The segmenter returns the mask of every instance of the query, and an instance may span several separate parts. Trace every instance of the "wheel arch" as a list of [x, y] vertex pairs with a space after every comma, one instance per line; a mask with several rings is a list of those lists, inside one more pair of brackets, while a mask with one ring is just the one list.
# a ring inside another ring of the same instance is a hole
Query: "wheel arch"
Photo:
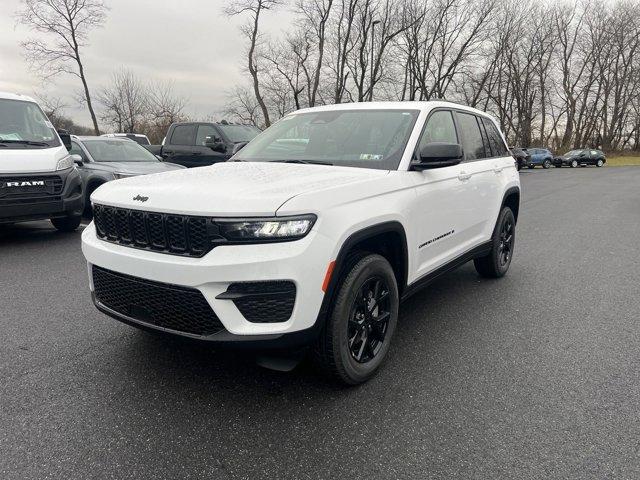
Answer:
[[510, 208], [513, 212], [515, 220], [517, 224], [520, 204], [520, 187], [511, 187], [507, 189], [503, 197], [501, 208], [501, 210], [506, 206]]
[[361, 251], [383, 255], [392, 266], [397, 282], [400, 296], [407, 285], [408, 267], [408, 251], [406, 233], [403, 225], [397, 221], [388, 221], [366, 227], [353, 233], [342, 243], [335, 261], [320, 310], [317, 323], [323, 325], [333, 303], [340, 281], [347, 272], [350, 262], [350, 255], [354, 252]]

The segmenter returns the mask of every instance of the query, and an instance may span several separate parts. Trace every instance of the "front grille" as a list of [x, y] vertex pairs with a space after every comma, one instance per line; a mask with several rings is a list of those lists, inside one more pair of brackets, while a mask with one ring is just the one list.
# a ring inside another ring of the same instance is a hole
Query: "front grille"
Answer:
[[60, 196], [48, 196], [46, 197], [17, 198], [0, 198], [0, 206], [23, 205], [39, 204], [59, 201], [63, 198]]
[[95, 297], [101, 304], [118, 313], [142, 322], [156, 326], [181, 332], [202, 336], [212, 335], [224, 329], [219, 319], [200, 291], [195, 289], [152, 281], [111, 271], [94, 265], [92, 269]]
[[217, 298], [230, 298], [247, 321], [254, 323], [275, 323], [287, 321], [291, 316], [295, 302], [296, 292], [295, 284], [290, 281], [267, 281], [263, 282], [232, 283], [225, 293]]
[[[48, 197], [61, 194], [64, 186], [64, 180], [59, 176], [53, 175], [43, 176], [28, 176], [20, 177], [16, 176], [4, 177], [0, 177], [0, 198], [14, 199], [21, 198]], [[34, 185], [34, 182], [44, 182], [44, 185]]]
[[200, 217], [147, 212], [101, 205], [94, 205], [93, 212], [97, 235], [103, 240], [133, 247], [184, 256], [201, 257], [211, 250], [212, 246], [209, 239], [207, 227], [208, 218]]

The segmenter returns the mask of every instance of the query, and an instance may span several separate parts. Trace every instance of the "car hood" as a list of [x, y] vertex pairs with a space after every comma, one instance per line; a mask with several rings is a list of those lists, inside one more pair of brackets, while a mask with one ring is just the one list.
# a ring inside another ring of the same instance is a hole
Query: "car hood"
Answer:
[[64, 146], [48, 148], [0, 148], [0, 173], [20, 173], [43, 172], [52, 172], [56, 170], [57, 162], [69, 154]]
[[126, 162], [97, 162], [93, 163], [94, 166], [106, 171], [126, 173], [128, 174], [141, 175], [170, 171], [174, 170], [183, 169], [184, 167], [179, 165], [163, 162]]
[[291, 164], [267, 162], [223, 162], [210, 166], [124, 179], [105, 183], [92, 194], [91, 198], [93, 202], [115, 206], [151, 211], [183, 214], [217, 216], [263, 216], [276, 215], [278, 208], [288, 200], [298, 195], [349, 186], [388, 175], [388, 170], [381, 170], [302, 164]]

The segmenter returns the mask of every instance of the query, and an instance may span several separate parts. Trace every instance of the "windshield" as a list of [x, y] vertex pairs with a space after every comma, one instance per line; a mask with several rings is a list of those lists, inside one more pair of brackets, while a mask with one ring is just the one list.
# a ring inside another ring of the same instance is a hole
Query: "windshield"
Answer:
[[93, 160], [97, 162], [158, 162], [157, 157], [138, 144], [130, 140], [110, 139], [93, 139], [89, 140], [81, 140], [89, 152]]
[[0, 143], [3, 147], [24, 148], [38, 148], [59, 146], [60, 143], [53, 127], [38, 105], [32, 102], [16, 100], [0, 99]]
[[583, 150], [572, 150], [574, 151], [569, 151], [569, 152], [564, 155], [569, 157], [579, 155], [582, 151]]
[[382, 169], [397, 169], [419, 112], [415, 110], [375, 110], [354, 110], [323, 111], [289, 115], [282, 119], [268, 129], [234, 156], [234, 160], [324, 163], [343, 166]]
[[260, 133], [259, 129], [253, 126], [239, 125], [231, 125], [217, 124], [218, 127], [229, 140], [233, 143], [243, 142], [247, 142], [253, 139]]

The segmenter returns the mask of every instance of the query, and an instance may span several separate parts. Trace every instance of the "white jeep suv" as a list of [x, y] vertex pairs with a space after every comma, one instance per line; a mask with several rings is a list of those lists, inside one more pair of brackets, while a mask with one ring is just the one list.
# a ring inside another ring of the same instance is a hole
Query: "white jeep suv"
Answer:
[[447, 102], [387, 102], [332, 105], [301, 110], [287, 116], [255, 138], [229, 161], [205, 167], [117, 180], [100, 186], [91, 196], [95, 221], [82, 234], [82, 248], [89, 264], [91, 293], [98, 310], [133, 326], [224, 345], [297, 353], [309, 347], [320, 366], [348, 385], [363, 382], [375, 373], [387, 354], [397, 324], [400, 301], [440, 275], [472, 259], [480, 276], [501, 278], [506, 272], [512, 259], [520, 193], [519, 174], [495, 121], [483, 112]]

